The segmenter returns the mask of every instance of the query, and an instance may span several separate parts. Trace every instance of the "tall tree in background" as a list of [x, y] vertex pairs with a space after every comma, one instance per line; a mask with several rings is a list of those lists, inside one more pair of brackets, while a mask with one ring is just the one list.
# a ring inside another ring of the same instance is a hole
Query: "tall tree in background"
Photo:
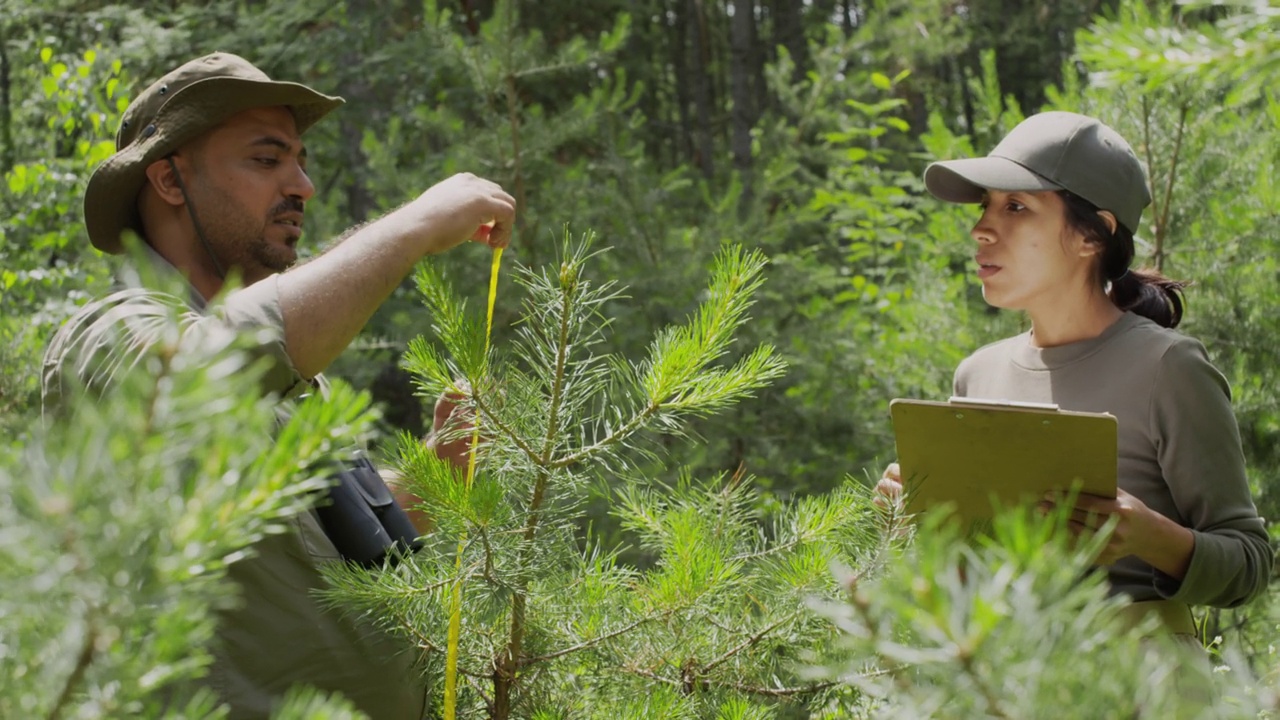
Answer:
[[731, 64], [730, 73], [731, 103], [731, 150], [734, 168], [743, 186], [742, 199], [743, 204], [749, 204], [753, 198], [752, 183], [753, 164], [752, 134], [758, 115], [754, 88], [757, 63], [756, 0], [733, 0], [730, 28]]

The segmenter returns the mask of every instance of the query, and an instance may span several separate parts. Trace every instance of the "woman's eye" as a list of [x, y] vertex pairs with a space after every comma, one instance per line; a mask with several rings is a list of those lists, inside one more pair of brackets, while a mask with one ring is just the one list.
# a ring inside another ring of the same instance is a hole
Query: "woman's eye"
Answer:
[[1006, 209], [1010, 212], [1014, 212], [1015, 213], [1020, 212], [1025, 209], [1025, 206], [1017, 202], [1011, 201], [1006, 205]]

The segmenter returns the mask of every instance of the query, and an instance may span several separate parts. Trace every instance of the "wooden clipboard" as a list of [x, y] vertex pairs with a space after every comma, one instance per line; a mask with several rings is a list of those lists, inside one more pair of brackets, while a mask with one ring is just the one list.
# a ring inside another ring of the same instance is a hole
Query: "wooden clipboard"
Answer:
[[990, 520], [996, 508], [1036, 501], [1049, 491], [1077, 488], [1082, 492], [1115, 498], [1117, 485], [1117, 422], [1111, 414], [1064, 411], [1053, 405], [953, 397], [949, 402], [893, 399], [890, 408], [902, 478], [907, 495], [907, 512], [914, 513], [949, 502], [959, 517], [971, 524]]

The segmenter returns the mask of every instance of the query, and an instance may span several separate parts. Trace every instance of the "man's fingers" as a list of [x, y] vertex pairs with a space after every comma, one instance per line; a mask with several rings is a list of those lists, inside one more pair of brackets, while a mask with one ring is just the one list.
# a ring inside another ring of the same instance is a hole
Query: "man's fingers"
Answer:
[[495, 222], [485, 239], [489, 247], [494, 248], [505, 248], [509, 246], [511, 238], [511, 227], [509, 223]]
[[492, 183], [491, 194], [487, 199], [486, 211], [489, 215], [488, 219], [479, 225], [470, 239], [473, 241], [486, 243], [491, 248], [507, 247], [510, 243], [511, 231], [515, 218], [516, 207], [514, 199], [497, 185]]
[[437, 432], [445, 425], [456, 412], [455, 422], [460, 421], [470, 415], [470, 409], [459, 405], [467, 396], [461, 392], [446, 390], [438, 396], [433, 409], [433, 427]]

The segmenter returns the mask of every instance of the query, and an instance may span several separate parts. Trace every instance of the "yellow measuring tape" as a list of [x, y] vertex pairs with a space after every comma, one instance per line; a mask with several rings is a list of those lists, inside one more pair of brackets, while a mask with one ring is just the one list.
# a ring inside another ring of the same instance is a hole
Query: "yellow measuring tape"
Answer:
[[[467, 539], [464, 531], [458, 545], [455, 568], [458, 578], [454, 584], [451, 601], [451, 612], [447, 640], [444, 709], [444, 720], [455, 720], [456, 716], [458, 650], [462, 610], [462, 581], [461, 576], [463, 551]], [[489, 349], [500, 264], [503, 248], [494, 249], [488, 293], [486, 330], [484, 347], [486, 358]], [[478, 410], [473, 421], [473, 428], [465, 484], [469, 491], [473, 483], [476, 464], [476, 450], [480, 435]]]

